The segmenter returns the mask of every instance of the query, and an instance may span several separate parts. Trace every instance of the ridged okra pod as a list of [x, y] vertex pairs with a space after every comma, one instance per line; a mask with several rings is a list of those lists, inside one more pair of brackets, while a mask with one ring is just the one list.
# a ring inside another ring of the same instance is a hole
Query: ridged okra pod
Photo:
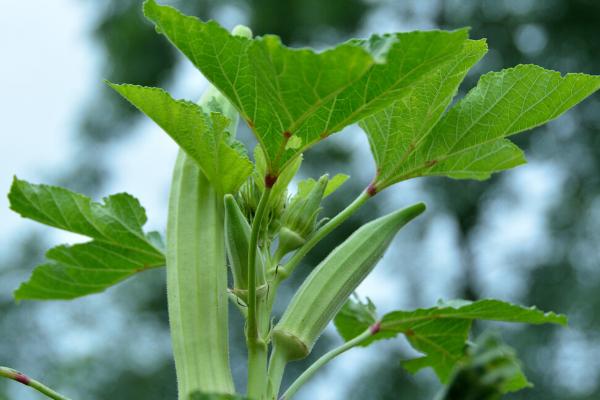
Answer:
[[[187, 400], [191, 392], [198, 391], [213, 393], [235, 393], [234, 386], [229, 365], [227, 273], [225, 255], [223, 217], [223, 194], [218, 193], [202, 172], [195, 161], [180, 150], [175, 166], [169, 202], [169, 210], [167, 230], [167, 288], [170, 325], [180, 400]], [[232, 119], [232, 129], [238, 120], [230, 104], [212, 87], [206, 91], [200, 102], [208, 111], [220, 111]]]
[[344, 304], [350, 295], [372, 270], [383, 254], [396, 234], [403, 226], [423, 212], [426, 208], [422, 202], [392, 213], [365, 224], [331, 252], [329, 256], [316, 267], [298, 290], [281, 319], [274, 329], [274, 342], [279, 352], [284, 354], [287, 361], [302, 358], [309, 354], [314, 344], [325, 328]]

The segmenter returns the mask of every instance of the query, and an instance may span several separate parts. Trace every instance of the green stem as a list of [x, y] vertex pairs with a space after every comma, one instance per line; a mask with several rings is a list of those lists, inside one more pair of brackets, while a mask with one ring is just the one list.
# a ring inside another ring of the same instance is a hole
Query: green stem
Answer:
[[270, 389], [270, 395], [269, 399], [275, 399], [279, 392], [281, 383], [285, 369], [286, 365], [288, 362], [288, 357], [286, 353], [280, 347], [276, 346], [272, 349], [271, 357], [269, 363], [269, 370], [268, 370]]
[[287, 263], [281, 268], [279, 270], [277, 274], [277, 280], [282, 281], [290, 275], [299, 264], [308, 252], [326, 236], [351, 216], [372, 196], [365, 190], [350, 204], [311, 236], [309, 240], [301, 247], [297, 250]]
[[20, 372], [10, 368], [0, 366], [0, 376], [16, 381], [32, 388], [52, 399], [57, 400], [71, 400], [68, 398], [60, 394], [38, 381], [34, 380]]
[[271, 191], [271, 188], [266, 187], [259, 202], [256, 213], [253, 220], [249, 246], [248, 255], [248, 337], [253, 337], [258, 338], [259, 334], [258, 327], [257, 309], [256, 304], [257, 300], [256, 295], [256, 258], [258, 246], [258, 237], [260, 233], [262, 221], [266, 213], [267, 208]]
[[259, 332], [257, 309], [256, 276], [258, 240], [261, 229], [262, 222], [267, 211], [271, 191], [271, 187], [266, 186], [259, 202], [256, 213], [253, 220], [248, 253], [248, 305], [247, 332], [248, 362], [248, 396], [255, 399], [262, 399], [265, 393], [266, 389], [267, 347]]
[[339, 355], [359, 345], [377, 332], [374, 328], [369, 328], [361, 334], [337, 348], [332, 350], [321, 357], [299, 376], [293, 383], [284, 393], [279, 400], [289, 400], [313, 375], [330, 361]]

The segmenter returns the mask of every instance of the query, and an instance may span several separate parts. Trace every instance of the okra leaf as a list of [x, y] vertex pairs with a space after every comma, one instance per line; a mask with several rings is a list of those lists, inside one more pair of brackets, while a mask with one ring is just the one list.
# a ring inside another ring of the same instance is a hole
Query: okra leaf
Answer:
[[376, 307], [368, 297], [364, 303], [357, 297], [349, 299], [335, 317], [334, 324], [338, 332], [346, 342], [360, 335], [370, 327], [377, 322]]
[[457, 365], [447, 386], [436, 396], [436, 400], [461, 400], [465, 399], [498, 400], [504, 394], [533, 386], [527, 379], [522, 369], [521, 363], [514, 350], [502, 342], [496, 334], [484, 333], [473, 344], [468, 346], [465, 358]]
[[505, 138], [511, 135], [537, 127], [556, 118], [600, 88], [600, 76], [580, 74], [562, 74], [533, 65], [523, 65], [484, 75], [476, 86], [441, 118], [437, 120], [454, 95], [457, 86], [469, 67], [478, 56], [472, 53], [467, 60], [456, 60], [445, 67], [449, 70], [441, 69], [404, 101], [397, 101], [386, 109], [362, 121], [361, 125], [368, 135], [378, 170], [375, 185], [378, 190], [400, 181], [419, 176], [439, 175], [463, 179], [485, 179], [495, 172], [516, 166], [525, 162], [522, 151]]
[[230, 123], [230, 119], [219, 113], [206, 114], [200, 105], [184, 100], [175, 100], [165, 91], [161, 89], [125, 84], [120, 85], [109, 83], [111, 87], [158, 124], [185, 152], [197, 162], [203, 172], [215, 187], [222, 193], [235, 193], [251, 173], [253, 168], [243, 148], [230, 134], [227, 130]]
[[445, 382], [456, 363], [464, 356], [464, 350], [473, 319], [520, 323], [537, 324], [553, 323], [563, 325], [568, 324], [565, 316], [552, 313], [545, 313], [534, 307], [527, 308], [496, 300], [483, 300], [471, 302], [461, 300], [444, 303], [432, 308], [409, 311], [397, 311], [386, 314], [381, 321], [380, 333], [381, 339], [402, 333], [414, 348], [427, 356], [426, 361], [421, 359], [419, 367], [428, 366], [432, 367], [440, 379]]
[[[534, 307], [528, 308], [497, 300], [481, 300], [474, 302], [458, 300], [440, 303], [435, 307], [410, 311], [395, 311], [387, 314], [380, 320], [379, 325], [370, 339], [364, 341], [361, 345], [366, 346], [378, 340], [392, 338], [403, 333], [413, 348], [425, 355], [404, 363], [405, 368], [411, 372], [415, 372], [425, 367], [432, 367], [442, 382], [446, 382], [455, 366], [465, 356], [465, 348], [472, 322], [477, 319], [519, 323], [538, 324], [552, 323], [563, 325], [568, 324], [565, 316], [552, 313], [545, 313]], [[356, 316], [361, 314], [354, 311], [352, 319], [342, 314], [344, 323], [341, 330], [338, 328], [344, 339], [348, 340], [355, 336], [357, 331], [364, 332], [367, 325]], [[356, 324], [352, 328], [349, 324]], [[364, 303], [362, 307], [364, 313]]]
[[193, 17], [183, 15], [173, 8], [159, 5], [153, 0], [147, 0], [144, 6], [145, 16], [156, 24], [158, 31], [163, 34], [231, 101], [254, 132], [265, 153], [269, 173], [275, 175], [290, 161], [318, 141], [379, 110], [409, 92], [411, 88], [462, 48], [467, 36], [467, 30], [448, 32], [439, 31], [376, 35], [367, 40], [352, 40], [319, 53], [309, 49], [292, 49], [284, 46], [278, 37], [270, 35], [253, 39], [232, 35], [214, 21], [204, 22]]
[[156, 232], [145, 234], [142, 229], [147, 220], [145, 211], [137, 199], [126, 193], [115, 194], [104, 199], [104, 204], [97, 203], [85, 196], [59, 187], [44, 185], [37, 185], [15, 178], [9, 194], [10, 208], [22, 216], [53, 227], [89, 237], [94, 240], [88, 242], [71, 246], [58, 246], [49, 250], [46, 255], [49, 261], [37, 267], [28, 282], [23, 283], [15, 292], [15, 299], [69, 299], [102, 291], [121, 280], [148, 268], [163, 266], [165, 261]]

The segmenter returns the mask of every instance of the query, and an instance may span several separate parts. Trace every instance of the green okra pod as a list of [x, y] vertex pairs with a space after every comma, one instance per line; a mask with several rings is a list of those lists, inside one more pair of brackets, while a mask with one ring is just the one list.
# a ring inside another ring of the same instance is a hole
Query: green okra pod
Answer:
[[330, 253], [330, 255], [317, 266], [298, 290], [279, 323], [275, 326], [273, 336], [276, 347], [286, 355], [287, 361], [304, 357], [309, 354], [314, 344], [325, 328], [343, 305], [350, 295], [372, 270], [385, 251], [396, 234], [403, 226], [423, 212], [426, 208], [422, 202], [379, 218], [364, 225]]
[[[224, 200], [225, 210], [225, 242], [230, 268], [232, 272], [234, 286], [233, 292], [244, 301], [247, 301], [248, 277], [248, 253], [250, 241], [251, 228], [247, 220], [236, 201], [232, 195], [226, 195]], [[265, 285], [265, 271], [263, 258], [259, 251], [257, 253], [257, 261], [256, 276], [257, 290]]]
[[192, 392], [200, 390], [218, 393], [235, 393], [229, 366], [227, 330], [228, 326], [227, 313], [228, 309], [227, 282], [222, 218], [223, 212], [222, 197], [217, 194], [194, 160], [181, 151], [175, 166], [169, 206], [169, 216], [167, 230], [167, 288], [170, 326], [180, 399], [187, 399]]
[[[199, 391], [230, 394], [235, 392], [229, 361], [227, 273], [223, 221], [224, 217], [223, 196], [205, 176], [196, 162], [180, 149], [174, 170], [169, 203], [169, 212], [167, 230], [167, 293], [172, 341], [178, 384], [179, 399], [187, 399], [192, 392]], [[231, 105], [214, 87], [210, 86], [204, 93], [199, 103], [208, 111], [220, 112], [231, 119], [230, 130], [234, 135], [239, 115]]]

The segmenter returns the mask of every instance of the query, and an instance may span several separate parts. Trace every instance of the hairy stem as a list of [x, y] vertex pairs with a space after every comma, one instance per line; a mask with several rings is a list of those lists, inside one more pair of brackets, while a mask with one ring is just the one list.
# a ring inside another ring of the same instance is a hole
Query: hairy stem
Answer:
[[31, 387], [41, 393], [45, 395], [49, 398], [57, 400], [70, 400], [69, 398], [60, 394], [38, 381], [31, 378], [20, 372], [10, 368], [0, 366], [0, 377], [4, 377], [18, 382], [24, 385]]
[[358, 336], [325, 354], [316, 361], [296, 379], [280, 398], [280, 400], [289, 400], [315, 373], [333, 359], [343, 353], [359, 345], [377, 332], [377, 330], [370, 328]]
[[277, 280], [281, 281], [289, 276], [299, 264], [309, 251], [325, 237], [357, 211], [372, 195], [369, 194], [367, 190], [365, 190], [349, 205], [332, 219], [314, 233], [306, 243], [296, 251], [290, 259], [277, 273]]
[[169, 204], [169, 217], [167, 231], [167, 290], [170, 326], [178, 383], [179, 399], [186, 400], [193, 391], [219, 393], [235, 393], [229, 365], [228, 336], [228, 315], [227, 273], [225, 261], [223, 214], [223, 198], [218, 194], [193, 160], [181, 150], [175, 168]]
[[256, 285], [256, 277], [258, 241], [262, 223], [267, 210], [271, 191], [271, 187], [267, 185], [260, 199], [252, 224], [248, 255], [248, 301], [247, 336], [248, 358], [248, 396], [256, 399], [260, 399], [265, 395], [266, 387], [267, 357], [267, 346], [260, 334], [258, 321]]

